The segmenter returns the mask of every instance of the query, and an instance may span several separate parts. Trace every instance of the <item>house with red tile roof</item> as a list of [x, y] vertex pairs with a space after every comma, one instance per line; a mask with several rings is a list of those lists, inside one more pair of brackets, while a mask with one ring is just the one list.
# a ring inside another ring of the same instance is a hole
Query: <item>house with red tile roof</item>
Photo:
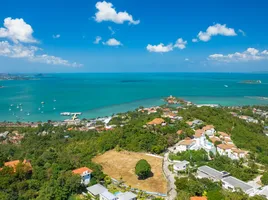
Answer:
[[86, 167], [82, 167], [77, 169], [76, 169], [71, 172], [74, 174], [76, 174], [81, 176], [81, 184], [87, 185], [89, 184], [91, 179], [91, 175], [93, 171], [93, 170], [90, 169]]
[[155, 119], [147, 123], [147, 125], [164, 125], [165, 124], [165, 120], [161, 118], [155, 118]]
[[[4, 166], [7, 167], [13, 168], [13, 171], [16, 172], [16, 168], [18, 164], [22, 163], [24, 166], [25, 170], [29, 172], [32, 171], [32, 166], [29, 160], [25, 160], [22, 162], [19, 160], [16, 160], [12, 161], [6, 162], [5, 161]], [[1, 168], [0, 168], [1, 171], [3, 169]]]
[[204, 196], [200, 197], [194, 196], [196, 197], [190, 197], [190, 200], [207, 200], [207, 197]]

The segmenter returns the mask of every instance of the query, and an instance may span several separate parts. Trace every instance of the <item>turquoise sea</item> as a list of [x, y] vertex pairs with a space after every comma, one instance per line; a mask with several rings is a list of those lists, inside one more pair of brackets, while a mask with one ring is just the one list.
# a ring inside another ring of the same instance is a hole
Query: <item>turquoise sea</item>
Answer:
[[[82, 118], [93, 118], [111, 115], [114, 113], [123, 112], [134, 109], [140, 106], [151, 106], [164, 104], [162, 98], [171, 95], [181, 97], [196, 103], [201, 104], [207, 103], [211, 104], [232, 105], [239, 105], [268, 104], [268, 100], [262, 100], [257, 97], [268, 97], [268, 74], [216, 73], [90, 73], [86, 74], [46, 74], [38, 80], [16, 81], [0, 81], [4, 88], [0, 88], [0, 121], [36, 121], [59, 120], [66, 119], [66, 117], [59, 116], [61, 112], [83, 112]], [[239, 83], [243, 80], [261, 80], [263, 84], [245, 84]], [[41, 102], [44, 102], [43, 108]]]

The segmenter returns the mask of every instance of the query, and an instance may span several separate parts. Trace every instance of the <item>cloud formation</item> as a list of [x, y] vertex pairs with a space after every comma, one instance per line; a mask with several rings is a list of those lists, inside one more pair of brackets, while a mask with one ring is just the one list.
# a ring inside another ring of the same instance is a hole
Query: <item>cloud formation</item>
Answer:
[[131, 15], [125, 11], [123, 12], [117, 12], [113, 6], [113, 4], [105, 1], [101, 2], [97, 2], [96, 4], [96, 7], [98, 11], [95, 14], [95, 18], [94, 16], [95, 21], [99, 22], [106, 21], [110, 21], [118, 24], [122, 24], [125, 22], [129, 22], [129, 24], [133, 24], [135, 25], [140, 23], [140, 21], [138, 20], [134, 20], [132, 16], [133, 15]]
[[209, 60], [211, 60], [223, 62], [240, 62], [253, 61], [257, 61], [261, 60], [268, 59], [268, 50], [260, 51], [257, 49], [253, 48], [249, 48], [245, 51], [240, 53], [241, 52], [236, 52], [232, 54], [222, 55], [224, 54], [213, 54], [208, 57]]
[[200, 31], [198, 35], [196, 36], [200, 39], [199, 40], [206, 42], [210, 40], [211, 38], [211, 37], [219, 35], [224, 36], [235, 36], [237, 35], [234, 29], [232, 28], [228, 28], [225, 23], [224, 25], [218, 24], [216, 24], [212, 26], [209, 26], [205, 32]]
[[149, 52], [164, 53], [169, 52], [173, 50], [173, 45], [171, 44], [165, 46], [163, 43], [159, 43], [161, 44], [155, 45], [148, 44], [147, 47], [146, 47]]
[[6, 38], [11, 40], [15, 43], [20, 43], [18, 42], [27, 43], [37, 43], [37, 40], [32, 36], [33, 32], [33, 30], [31, 26], [29, 24], [25, 23], [23, 19], [17, 19], [19, 18], [13, 19], [9, 17], [4, 19], [4, 27], [0, 28], [0, 38]]
[[114, 35], [115, 33], [115, 32], [110, 25], [109, 27], [108, 25], [108, 29], [111, 31], [111, 35]]
[[175, 48], [184, 49], [186, 48], [187, 41], [185, 41], [181, 38], [179, 38], [176, 42], [174, 46]]
[[146, 48], [149, 52], [162, 53], [170, 52], [171, 51], [175, 48], [184, 49], [186, 48], [187, 41], [185, 41], [181, 38], [180, 38], [175, 42], [174, 46], [172, 43], [168, 45], [164, 45], [163, 43], [157, 44], [159, 45], [154, 45], [148, 44]]
[[112, 38], [103, 43], [104, 45], [113, 46], [118, 46], [122, 45], [122, 43], [114, 38]]
[[0, 56], [3, 56], [13, 58], [18, 58], [25, 59], [32, 62], [36, 62], [49, 64], [56, 65], [62, 65], [72, 67], [80, 67], [83, 65], [76, 63], [72, 63], [59, 57], [47, 55], [45, 54], [38, 54], [38, 53], [41, 49], [35, 46], [27, 46], [20, 44], [11, 44], [7, 41], [4, 41], [0, 42]]
[[96, 40], [92, 43], [96, 44], [100, 44], [98, 43], [103, 39], [99, 36], [98, 36], [94, 39]]

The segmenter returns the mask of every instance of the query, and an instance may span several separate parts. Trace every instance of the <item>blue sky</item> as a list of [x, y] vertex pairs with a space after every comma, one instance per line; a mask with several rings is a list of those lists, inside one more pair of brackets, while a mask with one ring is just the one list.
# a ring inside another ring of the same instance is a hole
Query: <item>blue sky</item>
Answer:
[[[149, 0], [130, 0], [126, 1], [120, 0], [103, 1], [81, 0], [72, 1], [56, 0], [47, 0], [42, 2], [31, 0], [20, 1], [15, 0], [2, 3], [0, 9], [0, 72], [239, 72], [268, 71], [268, 42], [267, 38], [268, 2], [264, 0], [247, 1], [237, 0], [227, 0], [223, 1], [207, 0], [203, 1], [189, 0], [180, 1], [176, 0], [155, 1]], [[96, 45], [96, 37], [101, 38]]]

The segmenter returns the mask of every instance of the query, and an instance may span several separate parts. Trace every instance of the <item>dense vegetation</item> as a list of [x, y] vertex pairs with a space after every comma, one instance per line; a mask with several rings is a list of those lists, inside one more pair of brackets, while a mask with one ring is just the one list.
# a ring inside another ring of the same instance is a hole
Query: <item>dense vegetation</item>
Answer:
[[151, 167], [150, 165], [146, 160], [142, 159], [138, 161], [135, 167], [135, 173], [139, 178], [140, 179], [144, 179], [148, 178], [151, 174], [152, 173], [151, 171]]

